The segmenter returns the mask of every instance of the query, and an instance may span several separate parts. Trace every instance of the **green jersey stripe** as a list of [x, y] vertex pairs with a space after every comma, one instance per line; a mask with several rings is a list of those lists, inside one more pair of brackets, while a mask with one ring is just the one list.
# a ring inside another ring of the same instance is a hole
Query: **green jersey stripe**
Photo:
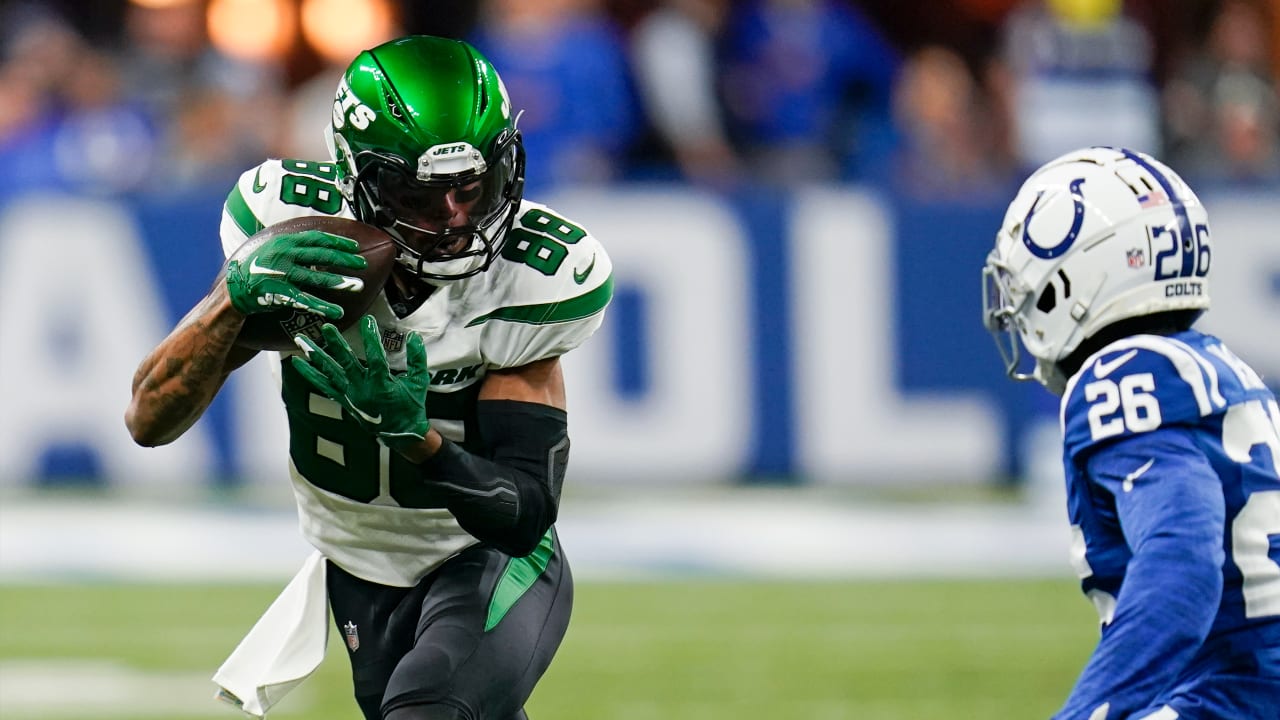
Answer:
[[533, 553], [525, 557], [511, 559], [498, 582], [491, 599], [484, 631], [488, 632], [494, 628], [521, 597], [530, 589], [546, 568], [554, 552], [554, 528], [549, 528]]
[[612, 297], [613, 279], [611, 274], [600, 286], [584, 294], [567, 300], [550, 303], [505, 307], [474, 319], [467, 323], [467, 328], [482, 324], [490, 320], [500, 320], [538, 325], [552, 324], [577, 320], [596, 314], [605, 308]]
[[244, 234], [248, 237], [252, 236], [263, 229], [264, 225], [258, 219], [249, 207], [237, 184], [228, 197], [225, 206], [232, 219]]

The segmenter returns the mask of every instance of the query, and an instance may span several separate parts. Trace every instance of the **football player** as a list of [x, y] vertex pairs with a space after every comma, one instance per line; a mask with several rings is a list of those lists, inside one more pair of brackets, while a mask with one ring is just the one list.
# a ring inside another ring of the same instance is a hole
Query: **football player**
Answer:
[[[225, 202], [220, 235], [227, 256], [262, 228], [294, 217], [323, 215], [351, 218], [382, 228], [395, 239], [398, 255], [390, 280], [368, 314], [342, 333], [329, 324], [318, 337], [298, 336], [299, 351], [284, 353], [280, 377], [290, 436], [288, 464], [304, 536], [326, 558], [325, 585], [334, 622], [347, 641], [357, 703], [367, 720], [515, 719], [554, 655], [569, 623], [573, 583], [554, 528], [569, 446], [561, 356], [584, 342], [599, 327], [612, 292], [611, 264], [603, 247], [579, 225], [554, 210], [522, 198], [525, 158], [513, 108], [495, 67], [465, 41], [411, 35], [362, 52], [339, 81], [328, 136], [332, 157], [326, 160], [271, 159], [243, 174]], [[126, 421], [137, 443], [154, 446], [175, 440], [204, 412], [228, 375], [255, 354], [234, 343], [247, 313], [301, 306], [331, 319], [342, 312], [307, 291], [356, 284], [339, 273], [316, 271], [316, 265], [355, 269], [365, 265], [353, 241], [316, 232], [280, 235], [227, 268], [226, 276], [140, 364]]]
[[[1218, 339], [1191, 327], [1210, 304], [1210, 276], [1216, 251], [1204, 206], [1179, 176], [1149, 155], [1123, 149], [1089, 148], [1058, 157], [1032, 173], [1010, 205], [984, 269], [984, 323], [996, 338], [1011, 379], [1035, 379], [1060, 397], [1073, 566], [1101, 618], [1101, 639], [1056, 718], [1078, 720], [1209, 718], [1272, 720], [1280, 717], [1280, 417], [1276, 398], [1255, 372]], [[1019, 365], [1023, 349], [1035, 360], [1034, 370]]]

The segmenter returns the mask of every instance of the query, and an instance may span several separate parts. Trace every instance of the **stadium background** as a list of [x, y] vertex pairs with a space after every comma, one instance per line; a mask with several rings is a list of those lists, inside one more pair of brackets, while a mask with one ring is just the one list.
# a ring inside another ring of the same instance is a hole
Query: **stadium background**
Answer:
[[[323, 158], [322, 129], [340, 68], [357, 50], [406, 31], [470, 38], [496, 62], [523, 117], [531, 198], [554, 205], [601, 237], [615, 259], [617, 296], [599, 337], [566, 359], [575, 445], [561, 528], [581, 584], [575, 627], [531, 708], [541, 717], [1007, 717], [1049, 714], [1091, 645], [1091, 611], [1072, 589], [1058, 483], [1055, 406], [1046, 394], [1007, 382], [979, 319], [979, 269], [1008, 199], [1027, 170], [1064, 150], [1086, 144], [1126, 145], [1158, 154], [1194, 184], [1209, 208], [1216, 244], [1214, 310], [1205, 320], [1274, 385], [1280, 374], [1280, 99], [1280, 4], [1274, 1], [932, 0], [575, 0], [399, 3], [369, 0], [139, 0], [135, 2], [7, 2], [0, 5], [0, 165], [8, 170], [0, 202], [0, 612], [13, 624], [0, 639], [0, 716], [60, 718], [232, 717], [208, 699], [208, 675], [305, 556], [282, 476], [283, 423], [265, 357], [235, 377], [202, 423], [170, 448], [133, 448], [121, 421], [135, 364], [208, 286], [220, 261], [215, 235], [222, 199], [239, 172], [268, 156]], [[350, 718], [340, 647], [279, 717]]]

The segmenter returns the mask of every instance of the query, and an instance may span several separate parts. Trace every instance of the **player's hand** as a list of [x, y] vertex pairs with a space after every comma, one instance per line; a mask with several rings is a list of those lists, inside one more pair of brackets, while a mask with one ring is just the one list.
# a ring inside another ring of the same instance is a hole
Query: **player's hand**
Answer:
[[429, 382], [426, 353], [422, 338], [416, 333], [409, 333], [406, 349], [407, 369], [406, 373], [393, 373], [388, 367], [376, 320], [367, 314], [359, 322], [366, 360], [362, 363], [333, 324], [324, 323], [320, 345], [304, 335], [295, 336], [295, 340], [306, 356], [291, 357], [294, 368], [325, 395], [339, 402], [360, 425], [392, 449], [408, 448], [424, 440], [429, 427], [425, 404]]
[[321, 288], [360, 291], [364, 282], [358, 278], [317, 270], [314, 266], [361, 269], [367, 266], [367, 261], [357, 253], [359, 246], [356, 241], [320, 231], [310, 230], [275, 236], [242, 258], [230, 261], [227, 266], [226, 281], [229, 297], [234, 308], [245, 315], [273, 310], [283, 307], [292, 307], [319, 314], [328, 319], [339, 319], [344, 312], [340, 306], [321, 300], [302, 288]]

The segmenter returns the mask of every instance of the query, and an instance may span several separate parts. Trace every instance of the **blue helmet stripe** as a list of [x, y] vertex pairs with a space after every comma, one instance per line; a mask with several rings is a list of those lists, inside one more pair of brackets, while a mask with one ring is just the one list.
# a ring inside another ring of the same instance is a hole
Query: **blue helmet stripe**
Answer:
[[1122, 154], [1150, 172], [1169, 199], [1179, 223], [1179, 243], [1182, 253], [1182, 262], [1181, 277], [1188, 277], [1194, 274], [1196, 261], [1195, 252], [1196, 243], [1194, 233], [1183, 197], [1177, 192], [1172, 184], [1164, 174], [1140, 155], [1127, 149], [1118, 148]]

